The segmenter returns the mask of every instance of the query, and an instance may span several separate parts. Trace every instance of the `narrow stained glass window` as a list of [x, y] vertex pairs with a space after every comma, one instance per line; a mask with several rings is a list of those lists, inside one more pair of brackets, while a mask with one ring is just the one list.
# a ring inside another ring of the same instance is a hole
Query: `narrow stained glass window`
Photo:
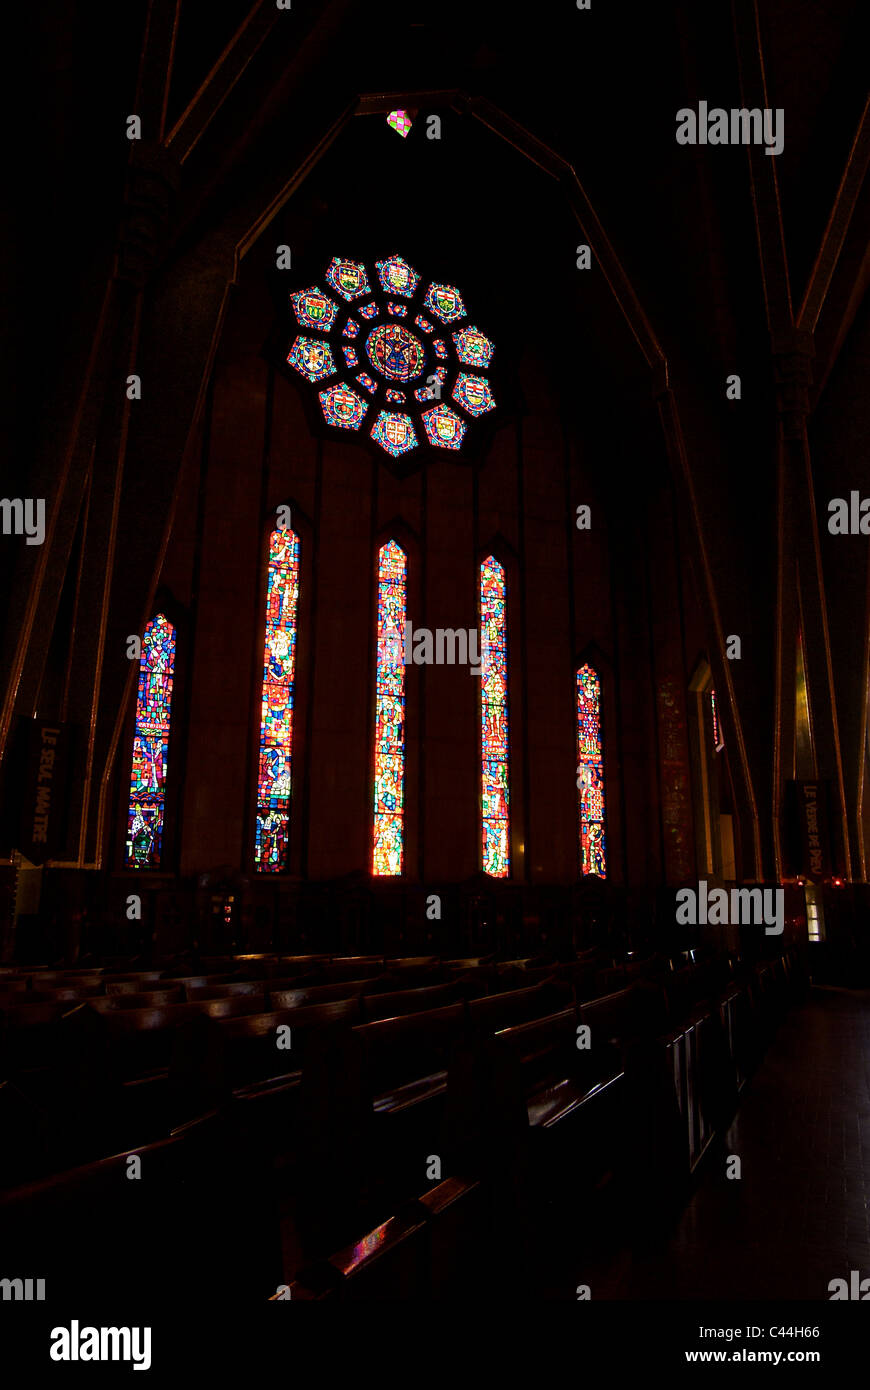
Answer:
[[397, 542], [391, 541], [380, 549], [378, 559], [378, 592], [375, 769], [373, 847], [373, 874], [399, 876], [403, 868], [404, 831], [404, 762], [405, 672], [403, 643], [406, 618], [407, 557]]
[[126, 863], [128, 867], [143, 868], [160, 867], [164, 826], [166, 776], [176, 644], [175, 627], [160, 613], [146, 626], [141, 648], [126, 845]]
[[604, 771], [601, 726], [601, 690], [599, 677], [589, 665], [584, 665], [576, 673], [577, 731], [577, 751], [578, 755], [577, 778], [580, 830], [581, 870], [583, 875], [595, 875], [606, 878], [606, 858]]
[[722, 738], [715, 690], [711, 689], [710, 694], [711, 710], [712, 714], [713, 736], [714, 748], [716, 752], [720, 752], [724, 745]]
[[507, 877], [510, 871], [509, 758], [506, 609], [506, 588], [504, 568], [492, 555], [481, 564], [480, 575], [482, 779], [482, 871], [496, 877]]
[[266, 614], [259, 756], [255, 867], [260, 872], [281, 872], [287, 869], [289, 839], [294, 692], [299, 585], [300, 540], [291, 529], [275, 529], [269, 539]]

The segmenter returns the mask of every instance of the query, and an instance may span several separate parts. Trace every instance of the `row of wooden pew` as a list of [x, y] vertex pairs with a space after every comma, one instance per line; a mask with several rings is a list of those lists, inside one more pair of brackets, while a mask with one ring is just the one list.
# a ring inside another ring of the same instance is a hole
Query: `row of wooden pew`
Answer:
[[[139, 993], [116, 997], [126, 1008], [107, 1007], [116, 996], [80, 996], [78, 1008], [72, 1000], [7, 1007], [0, 1042], [0, 1109], [16, 1115], [18, 1139], [0, 1161], [0, 1178], [5, 1184], [35, 1175], [41, 1165], [27, 1170], [40, 1143], [22, 1119], [30, 1107], [32, 1123], [42, 1134], [42, 1147], [56, 1168], [105, 1151], [104, 1145], [125, 1140], [128, 1126], [144, 1140], [164, 1137], [170, 1124], [188, 1120], [213, 1098], [224, 1098], [228, 1089], [283, 1076], [285, 1086], [298, 1082], [308, 1036], [319, 1031], [428, 1011], [479, 998], [494, 986], [498, 993], [497, 1009], [532, 1007], [541, 1013], [547, 1004], [579, 997], [584, 964], [563, 964], [522, 971], [520, 990], [504, 991], [505, 975], [485, 977], [466, 971], [449, 983], [407, 987], [406, 971], [320, 986], [293, 979], [294, 989], [273, 990], [274, 980], [216, 983], [214, 977], [197, 977], [187, 1000], [141, 1006]], [[66, 1142], [58, 1142], [40, 1112], [52, 1109], [52, 1096], [62, 1091], [59, 1115]], [[98, 1093], [114, 1102], [102, 1108], [119, 1120], [107, 1133], [106, 1122], [89, 1125]], [[82, 1072], [92, 1101], [84, 1110], [77, 1100]], [[489, 1005], [476, 1002], [468, 1015], [473, 1020], [485, 1016]], [[221, 1023], [217, 1030], [195, 1022], [204, 1017]], [[360, 970], [362, 962], [340, 962], [347, 970]], [[283, 1048], [275, 1046], [279, 1028], [286, 1034]], [[125, 1083], [123, 1095], [110, 1096], [119, 1083]], [[501, 1025], [511, 1022], [514, 1015], [503, 1012]], [[547, 987], [536, 995], [534, 980]], [[675, 973], [671, 983], [676, 991], [680, 976]]]
[[[686, 1198], [692, 1174], [715, 1139], [726, 1131], [745, 1081], [759, 1061], [784, 1011], [803, 997], [807, 979], [798, 953], [793, 952], [743, 971], [719, 989], [698, 997], [683, 1020], [665, 1022], [651, 990], [640, 1009], [635, 987], [592, 1004], [498, 1032], [477, 1056], [478, 1084], [463, 1091], [465, 1138], [442, 1182], [419, 1187], [418, 1201], [401, 1203], [358, 1236], [302, 1270], [283, 1297], [398, 1300], [466, 1297], [503, 1262], [526, 1272], [551, 1259], [554, 1248], [576, 1255], [609, 1187], [619, 1195], [607, 1212], [620, 1214], [626, 1231], [660, 1230]], [[609, 1064], [593, 1051], [579, 1068], [570, 1046], [576, 1023], [585, 1018], [613, 1050]]]
[[[375, 958], [370, 977], [307, 985], [291, 1007], [247, 1014], [235, 1010], [253, 996], [207, 997], [142, 1009], [95, 1010], [92, 997], [61, 1014], [48, 1053], [17, 1054], [32, 1063], [0, 1087], [0, 1117], [15, 1122], [5, 1132], [32, 1137], [23, 1163], [61, 1154], [67, 1171], [20, 1184], [0, 1199], [0, 1233], [10, 1249], [39, 1249], [50, 1268], [96, 1288], [107, 1284], [99, 1242], [93, 1251], [79, 1239], [84, 1200], [101, 1230], [183, 1228], [168, 1277], [189, 1295], [207, 1271], [248, 1298], [265, 1298], [281, 1283], [296, 1279], [294, 1297], [369, 1286], [365, 1250], [408, 1249], [395, 1233], [409, 1225], [429, 1251], [417, 1289], [462, 1285], [451, 1250], [490, 1247], [500, 1231], [534, 1231], [544, 1215], [531, 1210], [530, 1193], [585, 1192], [627, 1176], [645, 1115], [670, 1114], [670, 1148], [659, 1141], [658, 1172], [672, 1169], [681, 1112], [673, 1059], [717, 1056], [713, 1025], [680, 1032], [685, 1011], [720, 1017], [726, 1052], [748, 1067], [754, 1054], [743, 1013], [727, 1001], [746, 997], [756, 983], [731, 986], [727, 965], [692, 965], [676, 971], [657, 959], [620, 968], [617, 990], [600, 999], [582, 998], [590, 961], [526, 967], [520, 989], [507, 989], [489, 962], [463, 962], [448, 980], [402, 989], [402, 972]], [[166, 1246], [147, 1244], [132, 1276], [143, 1290], [157, 1280]], [[685, 1105], [706, 1120], [723, 1103], [719, 1085], [716, 1104], [696, 1088]], [[448, 963], [416, 962], [427, 978]], [[65, 1098], [52, 1123], [45, 1123], [60, 1089]], [[130, 1157], [140, 1159], [141, 1177], [127, 1177]], [[337, 985], [345, 998], [310, 995]], [[582, 1027], [590, 1028], [590, 1046], [577, 1047]], [[344, 1259], [348, 1272], [334, 1279], [336, 1258]], [[278, 1047], [279, 1030], [289, 1030], [289, 1048]]]

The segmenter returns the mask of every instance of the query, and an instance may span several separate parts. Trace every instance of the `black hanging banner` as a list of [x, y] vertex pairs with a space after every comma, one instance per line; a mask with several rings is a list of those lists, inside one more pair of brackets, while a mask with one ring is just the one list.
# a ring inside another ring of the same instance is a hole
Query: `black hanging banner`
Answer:
[[41, 865], [63, 847], [64, 824], [66, 807], [69, 726], [61, 721], [35, 719], [26, 721], [23, 732], [24, 753], [21, 792], [21, 813], [18, 849], [32, 864]]
[[828, 783], [823, 781], [798, 781], [796, 784], [800, 826], [801, 863], [800, 870], [815, 882], [831, 876], [830, 842], [828, 820]]

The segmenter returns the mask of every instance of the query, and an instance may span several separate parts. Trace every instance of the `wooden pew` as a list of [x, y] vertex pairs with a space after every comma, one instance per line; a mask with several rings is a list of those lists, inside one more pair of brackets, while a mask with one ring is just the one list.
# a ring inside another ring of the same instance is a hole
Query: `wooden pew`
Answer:
[[300, 984], [285, 988], [270, 988], [268, 997], [270, 1007], [274, 1009], [293, 1008], [348, 999], [358, 998], [364, 993], [390, 992], [398, 987], [398, 982], [383, 976], [322, 985], [312, 985]]
[[168, 987], [172, 985], [180, 985], [186, 990], [206, 987], [218, 984], [236, 982], [237, 976], [231, 973], [191, 973], [188, 967], [178, 972], [165, 972], [161, 981]]
[[17, 1076], [21, 1072], [52, 1065], [57, 1055], [57, 1026], [63, 1014], [70, 1007], [68, 1002], [53, 1000], [41, 1002], [18, 1003], [19, 998], [29, 1000], [29, 995], [16, 995], [13, 1002], [3, 1008], [0, 1054], [0, 1074], [4, 1079]]
[[426, 1216], [422, 1210], [413, 1207], [410, 1212], [392, 1216], [364, 1235], [360, 1240], [344, 1247], [328, 1259], [307, 1267], [298, 1274], [291, 1286], [291, 1301], [375, 1302], [420, 1301], [426, 1297], [428, 1278]]
[[330, 1257], [300, 1270], [291, 1286], [291, 1300], [347, 1302], [450, 1301], [464, 1304], [480, 1295], [481, 1280], [492, 1275], [485, 1265], [486, 1229], [482, 1218], [483, 1190], [477, 1178], [452, 1177], [438, 1183], [361, 1238]]
[[[221, 1020], [220, 1027], [226, 1038], [229, 1075], [234, 1090], [245, 1087], [253, 1088], [264, 1082], [298, 1085], [301, 1077], [307, 1043], [313, 1030], [335, 1027], [350, 1027], [361, 1022], [358, 1000], [350, 999], [326, 1002], [305, 1007], [278, 1009], [239, 1018]], [[278, 1048], [279, 1028], [290, 1028], [289, 1048]]]
[[0, 1080], [0, 1133], [4, 1136], [0, 1147], [0, 1190], [17, 1185], [41, 1176], [51, 1170], [51, 1148], [52, 1128], [49, 1115], [33, 1096], [29, 1095], [26, 1086], [12, 1080]]
[[235, 981], [201, 986], [187, 985], [185, 989], [187, 998], [191, 1003], [201, 1000], [249, 996], [255, 997], [265, 1005], [265, 992], [268, 987], [268, 982], [264, 980], [256, 981]]
[[[277, 1091], [298, 1086], [307, 1035], [313, 1028], [359, 1021], [359, 1007], [340, 1003], [267, 1015], [243, 1015], [256, 1002], [247, 997], [172, 1004], [141, 1009], [115, 1008], [98, 1012], [115, 1078], [121, 1088], [103, 1118], [111, 1118], [119, 1128], [109, 1133], [135, 1132], [150, 1141], [201, 1109], [228, 1103], [234, 1089], [237, 1099], [262, 1101], [255, 1110], [246, 1110], [246, 1121], [265, 1133], [275, 1108]], [[60, 1029], [64, 1005], [58, 1005], [43, 1021], [52, 1028], [36, 1057], [31, 1050], [28, 1060], [42, 1062], [41, 1072], [31, 1072], [30, 1091], [53, 1112], [58, 1108], [55, 1088], [57, 1060], [64, 1047]], [[292, 1052], [277, 1049], [275, 1029], [280, 1022], [291, 1027]], [[287, 1117], [279, 1116], [272, 1148], [287, 1147]], [[239, 1027], [209, 1038], [208, 1021], [220, 1019]], [[219, 1052], [226, 1041], [226, 1058]], [[272, 1110], [265, 1104], [272, 1095]]]
[[42, 987], [28, 991], [18, 991], [13, 994], [4, 996], [4, 1002], [13, 1005], [17, 1003], [38, 1003], [78, 1001], [86, 998], [102, 996], [102, 985], [78, 985], [69, 984]]
[[299, 975], [310, 972], [314, 969], [331, 961], [331, 956], [322, 954], [305, 954], [295, 955], [279, 956], [275, 974], [279, 976]]
[[179, 985], [171, 988], [149, 990], [137, 993], [127, 993], [98, 996], [87, 1000], [98, 1012], [138, 1011], [142, 1009], [157, 1008], [185, 1002], [184, 990]]
[[449, 973], [443, 969], [438, 958], [434, 956], [427, 957], [411, 957], [388, 959], [385, 965], [386, 971], [401, 981], [400, 988], [407, 989], [417, 987], [432, 986], [449, 981]]
[[363, 1020], [367, 1023], [440, 1008], [461, 1001], [463, 997], [461, 987], [455, 984], [443, 984], [435, 986], [377, 993], [362, 993]]
[[448, 1165], [451, 1171], [479, 1173], [485, 1182], [491, 1211], [493, 1258], [508, 1258], [510, 1242], [515, 1242], [524, 1258], [532, 1258], [540, 1232], [579, 1208], [591, 1210], [597, 1185], [611, 1183], [625, 1130], [623, 1072], [616, 1070], [598, 1079], [592, 1078], [578, 1048], [578, 1013], [572, 1006], [550, 1015], [504, 1029], [457, 1057], [450, 1074], [450, 1090], [446, 1128]]
[[318, 974], [321, 982], [325, 984], [336, 983], [343, 983], [347, 981], [378, 976], [384, 974], [384, 957], [373, 958], [362, 957], [330, 962], [332, 963], [319, 967]]
[[582, 1002], [579, 1007], [579, 1021], [590, 1028], [590, 1047], [581, 1051], [588, 1076], [597, 1079], [623, 1068], [626, 1049], [636, 1040], [651, 1039], [665, 1032], [668, 1026], [668, 1015], [664, 993], [656, 987], [636, 982], [629, 987], [598, 998]]
[[558, 990], [545, 982], [540, 984], [501, 993], [482, 996], [468, 1001], [467, 1006], [470, 1032], [473, 1037], [487, 1036], [505, 1028], [545, 1016], [558, 1005]]
[[[13, 1275], [18, 1269], [45, 1277], [47, 1297], [57, 1299], [64, 1289], [73, 1289], [86, 1306], [114, 1308], [121, 1296], [124, 1306], [191, 1305], [197, 1288], [208, 1289], [211, 1307], [216, 1296], [236, 1308], [262, 1304], [282, 1281], [275, 1196], [268, 1165], [223, 1118], [215, 1117], [190, 1126], [171, 1138], [129, 1149], [0, 1195], [0, 1242], [5, 1266]], [[129, 1159], [138, 1159], [141, 1178], [131, 1180]], [[228, 1183], [237, 1203], [228, 1200]]]
[[104, 980], [104, 988], [107, 995], [117, 994], [146, 992], [152, 988], [157, 989], [166, 988], [168, 982], [161, 978], [162, 974], [160, 970], [140, 972], [136, 974], [121, 976], [105, 975]]
[[452, 1052], [466, 1036], [464, 1004], [458, 1003], [420, 1013], [385, 1019], [355, 1027], [340, 1037], [312, 1037], [300, 1087], [298, 1189], [305, 1194], [304, 1206], [297, 1211], [297, 1225], [306, 1251], [322, 1258], [378, 1221], [387, 1218], [402, 1200], [413, 1198], [425, 1184], [429, 1157], [440, 1154], [441, 1130], [447, 1086], [447, 1069]]
[[147, 1004], [134, 1008], [114, 1008], [103, 1012], [113, 1044], [117, 1047], [122, 1074], [128, 1079], [157, 1072], [166, 1072], [172, 1049], [172, 1036], [175, 1029], [194, 1018], [204, 1015], [214, 1019], [237, 1018], [256, 1013], [261, 1007], [258, 997], [243, 996], [170, 1003], [165, 1005]]
[[50, 987], [67, 984], [98, 985], [103, 981], [103, 970], [86, 969], [88, 970], [38, 970], [31, 971], [32, 988], [45, 986]]

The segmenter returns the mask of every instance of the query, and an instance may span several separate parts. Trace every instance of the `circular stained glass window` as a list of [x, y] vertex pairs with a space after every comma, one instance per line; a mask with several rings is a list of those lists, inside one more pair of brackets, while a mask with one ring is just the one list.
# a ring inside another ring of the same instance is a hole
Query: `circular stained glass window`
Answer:
[[364, 433], [396, 461], [423, 447], [460, 451], [475, 421], [497, 408], [489, 376], [496, 346], [474, 322], [468, 322], [466, 304], [457, 285], [426, 280], [398, 254], [374, 262], [374, 273], [361, 262], [334, 257], [325, 272], [325, 290], [315, 283], [290, 294], [289, 302], [297, 327], [285, 360], [290, 368], [317, 387], [322, 418], [332, 427]]
[[401, 324], [388, 323], [377, 326], [368, 337], [366, 347], [372, 365], [389, 380], [406, 382], [419, 375], [423, 368], [425, 357], [423, 345], [417, 337]]

